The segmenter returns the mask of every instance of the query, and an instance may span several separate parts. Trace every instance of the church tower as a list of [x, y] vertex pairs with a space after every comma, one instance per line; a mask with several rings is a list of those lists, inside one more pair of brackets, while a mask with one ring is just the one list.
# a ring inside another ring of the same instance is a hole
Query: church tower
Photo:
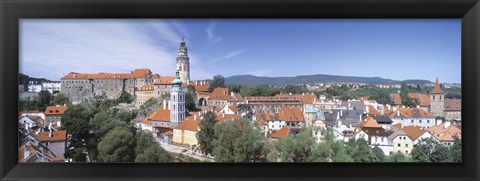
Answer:
[[443, 110], [444, 112], [444, 93], [440, 87], [440, 85], [437, 78], [433, 89], [430, 93], [429, 98], [430, 96], [430, 111], [433, 115], [437, 117], [438, 116], [444, 117], [445, 116]]
[[182, 40], [180, 43], [180, 47], [179, 45], [176, 61], [176, 66], [179, 70], [180, 78], [182, 82], [187, 84], [187, 86], [190, 82], [190, 69], [189, 62], [188, 51], [186, 45], [186, 41], [185, 43], [184, 39], [182, 35]]
[[175, 126], [184, 121], [185, 117], [185, 93], [182, 87], [182, 81], [180, 77], [180, 72], [178, 68], [177, 67], [176, 74], [176, 78], [172, 81], [173, 86], [170, 92], [170, 121], [172, 126]]

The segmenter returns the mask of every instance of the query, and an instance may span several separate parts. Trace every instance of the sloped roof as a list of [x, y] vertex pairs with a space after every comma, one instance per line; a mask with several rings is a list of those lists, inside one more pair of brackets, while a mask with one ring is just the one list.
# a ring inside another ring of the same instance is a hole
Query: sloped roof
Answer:
[[288, 134], [290, 129], [288, 127], [284, 127], [282, 128], [277, 131], [273, 133], [272, 134], [272, 138], [286, 138]]
[[170, 121], [170, 112], [168, 104], [168, 102], [166, 106], [165, 104], [165, 108], [164, 110], [164, 105], [160, 105], [158, 109], [153, 113], [149, 115], [146, 119], [146, 120], [151, 121]]
[[444, 94], [444, 93], [441, 88], [437, 77], [433, 90], [429, 93], [434, 94]]
[[67, 106], [49, 106], [45, 109], [44, 114], [47, 115], [63, 115], [64, 113], [68, 108]]
[[444, 102], [444, 109], [448, 111], [461, 111], [461, 99], [445, 99]]
[[[390, 118], [419, 118], [417, 117], [426, 118], [434, 118], [436, 117], [432, 114], [422, 109], [416, 108], [397, 108], [397, 110], [390, 112], [387, 116]], [[398, 116], [398, 112], [400, 113]]]
[[414, 93], [408, 93], [408, 96], [416, 102], [418, 102], [420, 106], [425, 107], [431, 106], [430, 105], [430, 98], [428, 94]]
[[37, 138], [36, 139], [42, 142], [47, 141], [65, 141], [66, 139], [67, 133], [66, 135], [66, 130], [60, 130], [58, 131], [53, 131], [51, 137], [49, 136], [50, 132], [41, 132], [37, 135], [33, 135]]
[[188, 116], [186, 120], [180, 123], [180, 124], [173, 128], [174, 129], [187, 130], [195, 132], [198, 131], [199, 127], [198, 122], [199, 124], [199, 121], [194, 119], [194, 116]]
[[173, 80], [175, 80], [175, 76], [161, 76], [152, 84], [157, 85], [172, 85]]
[[428, 130], [437, 140], [444, 141], [454, 141], [454, 136], [456, 136], [461, 139], [461, 131], [458, 127], [453, 125], [445, 126], [445, 123], [441, 123], [443, 124], [436, 125], [429, 128]]

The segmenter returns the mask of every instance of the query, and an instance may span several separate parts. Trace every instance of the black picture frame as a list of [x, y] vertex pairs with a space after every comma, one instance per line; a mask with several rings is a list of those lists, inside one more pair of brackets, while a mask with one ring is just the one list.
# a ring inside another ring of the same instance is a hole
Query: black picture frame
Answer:
[[[242, 1], [232, 0], [203, 0], [199, 1], [187, 0], [175, 1], [171, 0], [157, 1], [144, 0], [140, 1], [113, 1], [41, 0], [37, 1], [23, 0], [1, 0], [0, 5], [1, 32], [0, 47], [0, 74], [0, 178], [4, 180], [158, 180], [222, 180], [226, 179], [239, 180], [412, 180], [478, 180], [480, 171], [479, 162], [479, 84], [480, 40], [480, 4], [478, 0], [304, 0], [297, 1], [263, 0], [246, 0]], [[462, 125], [463, 163], [406, 163], [402, 164], [382, 163], [222, 163], [171, 163], [163, 164], [131, 163], [94, 163], [17, 164], [18, 146], [17, 140], [18, 132], [16, 120], [18, 119], [17, 102], [18, 95], [19, 45], [19, 22], [20, 18], [462, 18], [461, 52], [462, 66]]]

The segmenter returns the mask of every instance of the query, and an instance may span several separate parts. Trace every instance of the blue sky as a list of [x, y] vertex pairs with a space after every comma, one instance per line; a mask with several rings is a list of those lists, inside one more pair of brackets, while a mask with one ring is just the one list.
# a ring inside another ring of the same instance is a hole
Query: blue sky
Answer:
[[289, 76], [319, 74], [378, 77], [400, 80], [409, 79], [425, 79], [433, 81], [438, 77], [441, 82], [461, 83], [461, 19], [425, 20], [373, 20], [336, 20], [332, 19], [314, 20], [294, 20], [224, 19], [155, 19], [141, 20], [137, 19], [121, 20], [57, 20], [23, 19], [20, 23], [20, 72], [36, 77], [43, 77], [53, 80], [58, 80], [68, 72], [90, 73], [105, 72], [117, 73], [128, 72], [135, 68], [146, 67], [161, 75], [174, 75], [176, 52], [183, 33], [188, 46], [191, 64], [191, 80], [206, 79], [218, 74], [226, 76], [250, 74], [260, 76]]

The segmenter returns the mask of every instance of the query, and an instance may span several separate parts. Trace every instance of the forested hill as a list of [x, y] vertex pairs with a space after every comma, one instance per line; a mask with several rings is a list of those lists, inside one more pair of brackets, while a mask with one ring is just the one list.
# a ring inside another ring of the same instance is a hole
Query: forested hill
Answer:
[[[320, 74], [315, 75], [304, 75], [292, 77], [264, 77], [249, 75], [239, 75], [227, 77], [225, 79], [225, 84], [255, 84], [278, 85], [296, 84], [311, 83], [337, 82], [354, 82], [358, 83], [379, 84], [396, 84], [401, 82], [401, 81], [376, 77], [366, 77], [346, 76], [330, 75]], [[421, 84], [432, 83], [427, 80], [420, 80], [417, 79], [413, 80], [404, 80], [408, 83]]]

